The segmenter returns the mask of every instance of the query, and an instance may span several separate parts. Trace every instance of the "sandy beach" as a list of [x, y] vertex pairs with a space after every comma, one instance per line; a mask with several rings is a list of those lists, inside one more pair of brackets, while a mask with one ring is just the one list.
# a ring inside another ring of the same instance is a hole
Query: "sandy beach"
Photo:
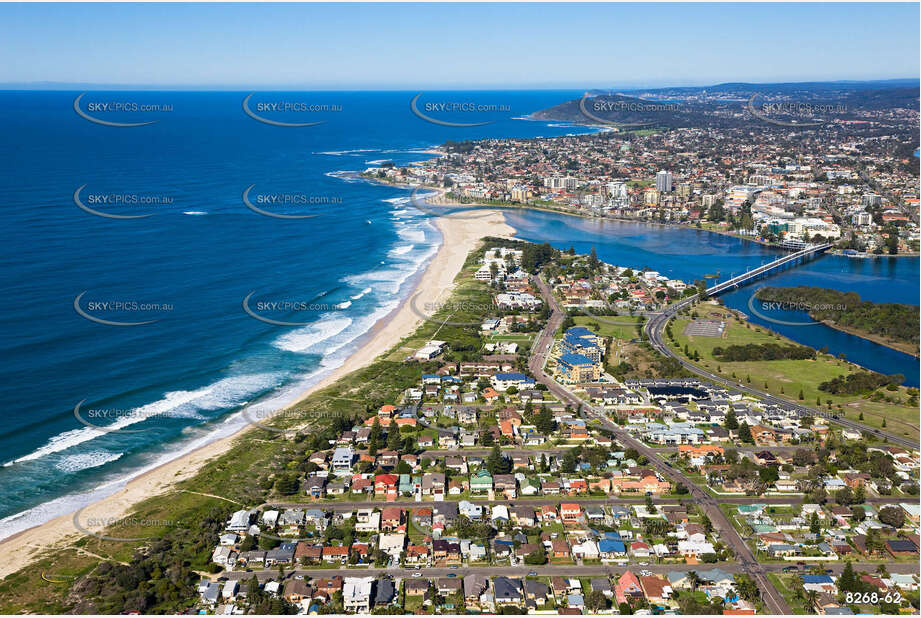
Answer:
[[[454, 279], [461, 269], [468, 255], [484, 236], [511, 236], [514, 232], [500, 212], [477, 210], [477, 218], [464, 218], [463, 212], [436, 219], [435, 223], [444, 238], [442, 244], [419, 278], [415, 287], [399, 307], [375, 324], [362, 346], [339, 367], [318, 383], [300, 394], [298, 401], [327, 386], [349, 373], [367, 365], [416, 329], [423, 319], [409, 307], [409, 299], [415, 297], [417, 306], [445, 301], [452, 290]], [[142, 500], [167, 491], [174, 483], [194, 475], [206, 462], [227, 451], [237, 437], [248, 429], [244, 429], [234, 435], [218, 440], [147, 472], [128, 482], [123, 489], [82, 509], [81, 520], [125, 517], [131, 513], [131, 507]], [[0, 546], [7, 557], [0, 566], [0, 577], [5, 577], [25, 567], [42, 553], [80, 537], [70, 513], [0, 541]]]

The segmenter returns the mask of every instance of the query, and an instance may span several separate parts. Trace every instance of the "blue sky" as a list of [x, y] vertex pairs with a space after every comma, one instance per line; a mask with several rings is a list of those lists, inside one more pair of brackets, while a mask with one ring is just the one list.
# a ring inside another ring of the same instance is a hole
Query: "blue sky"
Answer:
[[338, 4], [0, 4], [0, 85], [42, 82], [193, 87], [301, 87], [338, 89], [599, 87], [709, 84], [728, 81], [758, 82], [919, 77], [919, 4]]

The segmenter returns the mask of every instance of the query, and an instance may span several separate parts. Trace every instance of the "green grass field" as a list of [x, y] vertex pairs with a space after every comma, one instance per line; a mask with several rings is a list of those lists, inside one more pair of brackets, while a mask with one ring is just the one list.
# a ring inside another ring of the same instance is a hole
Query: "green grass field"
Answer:
[[645, 321], [642, 317], [625, 315], [626, 316], [601, 316], [597, 317], [587, 316], [574, 316], [574, 321], [577, 325], [586, 327], [604, 337], [614, 338], [627, 341], [639, 337], [639, 328]]
[[[834, 395], [818, 390], [819, 383], [862, 369], [853, 364], [826, 354], [819, 354], [816, 360], [791, 360], [720, 362], [712, 354], [713, 348], [719, 346], [772, 343], [794, 345], [798, 344], [763, 327], [740, 320], [725, 308], [709, 304], [701, 304], [695, 310], [701, 318], [725, 319], [729, 322], [722, 338], [690, 337], [684, 334], [684, 327], [693, 320], [685, 315], [672, 321], [671, 326], [675, 341], [674, 348], [682, 354], [686, 343], [691, 354], [698, 352], [702, 358], [697, 364], [716, 373], [736, 380], [761, 390], [815, 407], [819, 401], [822, 408], [857, 422], [862, 412], [864, 425], [880, 428], [885, 418], [887, 431], [913, 439], [919, 439], [918, 407], [908, 404], [909, 389], [901, 387], [895, 392], [880, 391], [888, 396], [901, 399], [901, 404], [882, 401], [872, 401], [866, 397]], [[801, 391], [804, 398], [798, 398]]]

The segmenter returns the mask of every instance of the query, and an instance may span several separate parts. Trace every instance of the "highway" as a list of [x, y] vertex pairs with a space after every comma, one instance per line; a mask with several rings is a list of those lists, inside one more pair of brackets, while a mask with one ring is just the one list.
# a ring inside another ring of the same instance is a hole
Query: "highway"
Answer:
[[838, 417], [826, 411], [815, 409], [787, 399], [783, 399], [710, 372], [688, 361], [672, 349], [664, 339], [663, 332], [668, 321], [681, 310], [696, 301], [698, 297], [694, 295], [671, 305], [662, 312], [646, 322], [644, 329], [651, 345], [659, 352], [675, 359], [687, 370], [712, 382], [718, 383], [770, 403], [778, 405], [791, 406], [803, 415], [820, 416], [842, 426], [888, 438], [888, 442], [912, 449], [919, 449], [919, 442], [864, 425], [855, 421]]
[[[729, 574], [746, 572], [741, 564], [727, 563], [691, 565], [673, 564], [641, 564], [633, 563], [626, 565], [613, 564], [601, 565], [549, 565], [533, 566], [524, 564], [503, 566], [464, 566], [454, 569], [447, 567], [396, 567], [378, 568], [374, 567], [302, 568], [286, 571], [285, 578], [297, 577], [312, 578], [384, 576], [389, 575], [395, 577], [412, 577], [415, 571], [427, 578], [447, 577], [452, 574], [459, 578], [472, 574], [488, 576], [524, 577], [533, 572], [542, 577], [562, 576], [567, 577], [610, 576], [623, 574], [627, 569], [637, 574], [644, 570], [655, 573], [702, 571], [717, 568]], [[246, 571], [229, 571], [222, 574], [220, 579], [241, 580], [257, 576], [261, 582], [278, 579], [278, 568]], [[916, 573], [916, 565], [907, 562], [887, 564], [887, 569], [892, 573]], [[786, 564], [776, 563], [762, 565], [765, 573], [780, 573], [785, 568], [795, 565], [795, 561]], [[874, 572], [879, 563], [865, 562], [853, 562], [854, 569]], [[838, 574], [844, 566], [842, 562], [822, 563], [825, 568]], [[807, 567], [800, 567], [800, 572], [806, 572]]]
[[564, 319], [564, 315], [546, 282], [537, 276], [537, 283], [544, 301], [551, 307], [552, 313], [533, 350], [537, 352], [529, 361], [529, 367], [536, 380], [546, 385], [549, 390], [562, 401], [570, 403], [585, 416], [596, 420], [615, 435], [622, 445], [636, 449], [639, 453], [645, 455], [664, 477], [668, 478], [674, 483], [681, 483], [690, 490], [690, 498], [704, 510], [713, 525], [716, 536], [729, 545], [744, 571], [757, 583], [769, 612], [775, 614], [791, 614], [791, 610], [780, 594], [766, 576], [763, 566], [758, 563], [748, 546], [731, 524], [714, 497], [675, 468], [665, 463], [658, 452], [635, 438], [609, 419], [606, 414], [598, 412], [594, 407], [578, 398], [544, 372], [544, 365], [554, 334]]

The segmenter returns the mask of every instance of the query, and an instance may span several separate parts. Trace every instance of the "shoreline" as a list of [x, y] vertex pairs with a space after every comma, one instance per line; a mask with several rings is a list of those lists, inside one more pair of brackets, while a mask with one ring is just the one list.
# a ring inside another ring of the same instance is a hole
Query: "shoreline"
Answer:
[[921, 357], [913, 347], [908, 344], [901, 344], [897, 342], [892, 342], [878, 335], [839, 325], [830, 320], [821, 320], [822, 324], [829, 328], [869, 341], [873, 343], [913, 357], [917, 359]]
[[[442, 238], [436, 254], [421, 267], [409, 292], [395, 309], [378, 320], [362, 338], [359, 346], [341, 365], [319, 381], [295, 396], [286, 408], [293, 407], [315, 392], [329, 386], [344, 376], [367, 365], [414, 332], [423, 319], [412, 310], [410, 300], [417, 299], [423, 303], [437, 303], [444, 300], [453, 290], [454, 280], [461, 270], [470, 252], [475, 249], [486, 236], [513, 236], [516, 231], [505, 222], [504, 215], [497, 210], [476, 219], [464, 219], [459, 213], [437, 218], [434, 223]], [[80, 509], [85, 519], [94, 518], [104, 521], [126, 517], [137, 503], [168, 490], [176, 483], [192, 476], [210, 460], [228, 451], [236, 439], [253, 427], [250, 423], [228, 436], [222, 437], [142, 473], [126, 482], [123, 488]], [[1, 579], [22, 569], [56, 547], [83, 536], [73, 524], [74, 512], [69, 512], [0, 540], [0, 545], [8, 556], [0, 568]]]
[[[596, 215], [531, 204], [511, 203], [494, 204], [475, 202], [462, 202], [446, 196], [450, 190], [443, 187], [422, 184], [416, 185], [403, 184], [359, 174], [361, 178], [373, 183], [405, 189], [424, 189], [438, 192], [436, 198], [443, 200], [436, 205], [448, 207], [464, 207], [491, 208], [513, 210], [529, 210], [559, 214], [586, 219], [608, 220], [623, 223], [641, 224], [666, 228], [675, 228], [707, 232], [718, 235], [755, 243], [768, 248], [780, 250], [790, 250], [780, 245], [768, 242], [752, 236], [743, 235], [733, 231], [700, 227], [687, 223], [672, 223], [617, 216]], [[826, 254], [856, 259], [897, 258], [921, 258], [921, 252], [906, 252], [895, 254], [881, 254], [863, 253], [855, 255], [845, 254], [838, 249], [831, 249]], [[446, 155], [438, 151], [430, 151], [434, 154]]]

